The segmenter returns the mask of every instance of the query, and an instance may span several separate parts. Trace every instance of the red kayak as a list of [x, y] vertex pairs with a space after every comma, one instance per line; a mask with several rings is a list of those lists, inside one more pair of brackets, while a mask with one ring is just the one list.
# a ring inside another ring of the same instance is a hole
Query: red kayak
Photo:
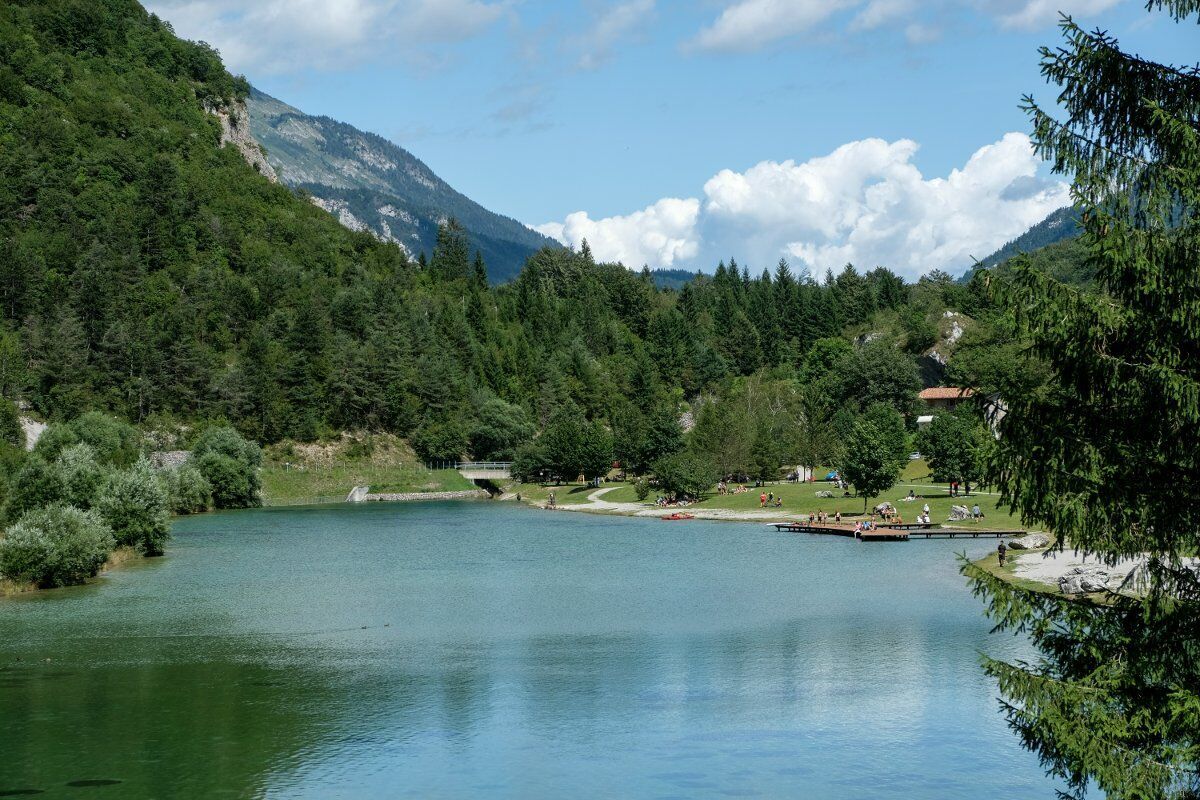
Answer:
[[661, 517], [662, 520], [690, 520], [696, 518], [692, 515], [687, 513], [677, 512], [672, 514]]

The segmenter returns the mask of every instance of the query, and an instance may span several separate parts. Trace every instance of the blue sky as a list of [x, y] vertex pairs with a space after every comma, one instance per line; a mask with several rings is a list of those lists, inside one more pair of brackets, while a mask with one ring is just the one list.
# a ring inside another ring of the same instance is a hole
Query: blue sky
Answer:
[[256, 86], [310, 113], [324, 114], [385, 136], [410, 150], [456, 188], [488, 207], [577, 245], [585, 235], [598, 255], [628, 264], [711, 269], [720, 257], [768, 267], [782, 256], [817, 273], [851, 260], [867, 269], [880, 262], [912, 278], [932, 268], [962, 269], [1066, 202], [1065, 188], [1034, 160], [1021, 133], [1029, 127], [1017, 106], [1023, 92], [1054, 99], [1038, 73], [1036, 48], [1057, 41], [1057, 9], [1068, 10], [1089, 27], [1106, 27], [1132, 49], [1163, 60], [1195, 61], [1200, 29], [1145, 10], [1140, 0], [698, 0], [585, 0], [557, 3], [511, 0], [268, 0], [248, 6], [235, 0], [158, 0], [148, 5], [188, 37], [219, 46], [232, 70], [245, 73]]

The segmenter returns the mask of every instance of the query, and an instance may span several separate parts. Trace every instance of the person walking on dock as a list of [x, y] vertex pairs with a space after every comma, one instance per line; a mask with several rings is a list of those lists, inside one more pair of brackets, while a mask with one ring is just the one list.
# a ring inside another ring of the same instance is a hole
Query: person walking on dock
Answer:
[[999, 565], [1003, 567], [1005, 564], [1007, 547], [1003, 541], [998, 544], [997, 551], [998, 555]]

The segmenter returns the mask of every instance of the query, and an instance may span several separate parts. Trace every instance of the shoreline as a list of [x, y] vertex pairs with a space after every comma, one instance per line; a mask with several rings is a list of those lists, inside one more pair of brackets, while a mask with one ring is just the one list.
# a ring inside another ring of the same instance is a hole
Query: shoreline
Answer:
[[[613, 502], [602, 499], [603, 494], [622, 488], [615, 486], [598, 489], [588, 494], [586, 503], [561, 503], [552, 508], [543, 500], [519, 500], [521, 504], [531, 508], [577, 512], [601, 515], [656, 518], [675, 513], [688, 513], [698, 520], [710, 521], [755, 522], [767, 524], [775, 522], [808, 522], [808, 512], [770, 508], [741, 510], [721, 508], [706, 508], [701, 504], [665, 507], [648, 506], [640, 502]], [[503, 501], [516, 501], [515, 493], [506, 493], [497, 499]], [[850, 521], [867, 517], [861, 513], [854, 513]]]
[[[113, 570], [119, 569], [135, 561], [145, 560], [150, 557], [142, 555], [136, 548], [128, 546], [120, 546], [113, 550], [96, 575], [82, 584], [76, 584], [85, 586], [95, 583], [103, 576]], [[73, 586], [49, 587], [41, 587], [31, 582], [20, 582], [5, 578], [0, 578], [0, 599], [21, 596], [35, 593], [55, 591], [59, 589], [76, 588]]]
[[[574, 512], [605, 516], [656, 518], [682, 511], [701, 521], [755, 523], [766, 525], [777, 522], [808, 521], [808, 512], [761, 509], [740, 510], [717, 508], [706, 509], [699, 505], [664, 508], [649, 506], [641, 502], [603, 500], [604, 495], [622, 487], [608, 486], [589, 492], [584, 503], [563, 503], [551, 508], [545, 500], [518, 499], [516, 492], [506, 492], [493, 496], [483, 489], [446, 491], [367, 494], [359, 501], [305, 502], [290, 504], [270, 504], [265, 497], [261, 509], [318, 507], [343, 504], [351, 506], [367, 503], [493, 500], [497, 502], [512, 502], [531, 509]], [[1010, 557], [1014, 572], [999, 568], [995, 553], [974, 562], [1003, 578], [1037, 586], [1047, 591], [1058, 592], [1057, 583], [1046, 582], [1085, 562], [1069, 562], [1065, 559], [1055, 562], [1058, 568], [1037, 570], [1033, 560], [1042, 558], [1046, 550], [1024, 551]], [[95, 582], [111, 570], [120, 568], [131, 561], [145, 559], [134, 548], [124, 547], [114, 550], [98, 574], [84, 585]], [[0, 578], [0, 598], [51, 590]]]

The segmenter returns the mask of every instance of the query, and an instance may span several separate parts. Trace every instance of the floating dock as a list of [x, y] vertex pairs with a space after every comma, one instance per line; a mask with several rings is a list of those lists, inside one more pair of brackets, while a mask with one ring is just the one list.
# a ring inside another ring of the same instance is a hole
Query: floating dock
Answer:
[[[1024, 536], [1027, 532], [1022, 530], [997, 530], [977, 528], [962, 528], [944, 527], [931, 523], [913, 523], [911, 524], [881, 524], [873, 529], [858, 532], [857, 537], [863, 541], [907, 541], [911, 538], [998, 538]], [[856, 537], [854, 526], [844, 523], [810, 524], [806, 522], [782, 522], [772, 523], [777, 530], [783, 532], [819, 534]]]

